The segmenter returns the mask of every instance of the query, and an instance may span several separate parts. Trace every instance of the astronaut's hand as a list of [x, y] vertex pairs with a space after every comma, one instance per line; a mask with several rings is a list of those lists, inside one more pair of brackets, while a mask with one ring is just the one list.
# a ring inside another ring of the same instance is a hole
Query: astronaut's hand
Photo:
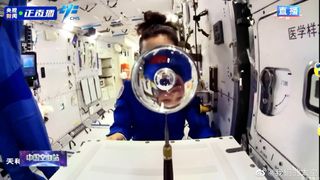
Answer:
[[112, 135], [107, 137], [107, 140], [126, 140], [125, 136], [123, 134], [119, 133], [116, 133]]

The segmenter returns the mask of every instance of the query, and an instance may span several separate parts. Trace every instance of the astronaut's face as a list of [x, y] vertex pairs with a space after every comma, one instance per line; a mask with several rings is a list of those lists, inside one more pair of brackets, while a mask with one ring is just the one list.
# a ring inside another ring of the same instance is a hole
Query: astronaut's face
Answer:
[[184, 87], [184, 83], [182, 79], [179, 75], [176, 74], [176, 82], [174, 86], [170, 90], [166, 91], [160, 91], [157, 97], [157, 100], [159, 104], [163, 103], [165, 108], [173, 108], [177, 106], [181, 103], [181, 101], [184, 96], [185, 91]]
[[163, 45], [174, 45], [174, 43], [169, 38], [167, 35], [160, 34], [154, 37], [151, 37], [147, 39], [143, 40], [141, 45], [142, 45], [141, 51], [142, 55], [143, 53], [152, 49], [158, 46]]

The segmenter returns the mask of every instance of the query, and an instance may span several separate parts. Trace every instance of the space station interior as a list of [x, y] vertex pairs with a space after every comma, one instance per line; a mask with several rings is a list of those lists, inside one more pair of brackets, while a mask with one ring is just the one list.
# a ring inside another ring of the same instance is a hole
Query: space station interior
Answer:
[[319, 0], [313, 0], [89, 0], [0, 0], [0, 180], [31, 180], [36, 179], [71, 180], [103, 179], [120, 180], [253, 180], [257, 179], [284, 180], [319, 179], [319, 138], [320, 134], [319, 115]]

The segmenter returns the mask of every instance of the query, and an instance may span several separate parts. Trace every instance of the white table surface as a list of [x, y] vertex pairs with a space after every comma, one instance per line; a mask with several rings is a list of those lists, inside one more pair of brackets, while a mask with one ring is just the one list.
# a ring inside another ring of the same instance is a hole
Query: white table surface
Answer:
[[[57, 173], [50, 179], [55, 180], [68, 180], [72, 179], [83, 180], [97, 180], [101, 179], [114, 180], [163, 180], [163, 157], [162, 153], [163, 141], [152, 141], [147, 143], [143, 141], [109, 141], [102, 139], [96, 140], [86, 141], [76, 154], [69, 158], [67, 167], [61, 167]], [[176, 141], [171, 144], [173, 148], [173, 156], [174, 180], [210, 180], [214, 179], [223, 180], [237, 180], [266, 179], [255, 174], [259, 169], [255, 166], [253, 162], [244, 151], [232, 153], [227, 153], [225, 149], [234, 148], [241, 146], [231, 137], [218, 138], [202, 139], [198, 141], [194, 140], [186, 140]]]

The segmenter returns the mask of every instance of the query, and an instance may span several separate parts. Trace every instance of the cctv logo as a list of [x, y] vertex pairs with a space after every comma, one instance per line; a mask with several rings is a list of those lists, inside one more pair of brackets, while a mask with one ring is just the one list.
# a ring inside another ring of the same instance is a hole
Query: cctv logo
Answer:
[[[64, 14], [64, 16], [62, 21], [63, 23], [65, 19], [71, 14], [77, 14], [79, 7], [78, 5], [69, 4], [67, 5], [63, 5], [59, 10], [59, 14]], [[80, 20], [79, 16], [73, 16], [69, 18], [71, 19], [69, 20]]]

